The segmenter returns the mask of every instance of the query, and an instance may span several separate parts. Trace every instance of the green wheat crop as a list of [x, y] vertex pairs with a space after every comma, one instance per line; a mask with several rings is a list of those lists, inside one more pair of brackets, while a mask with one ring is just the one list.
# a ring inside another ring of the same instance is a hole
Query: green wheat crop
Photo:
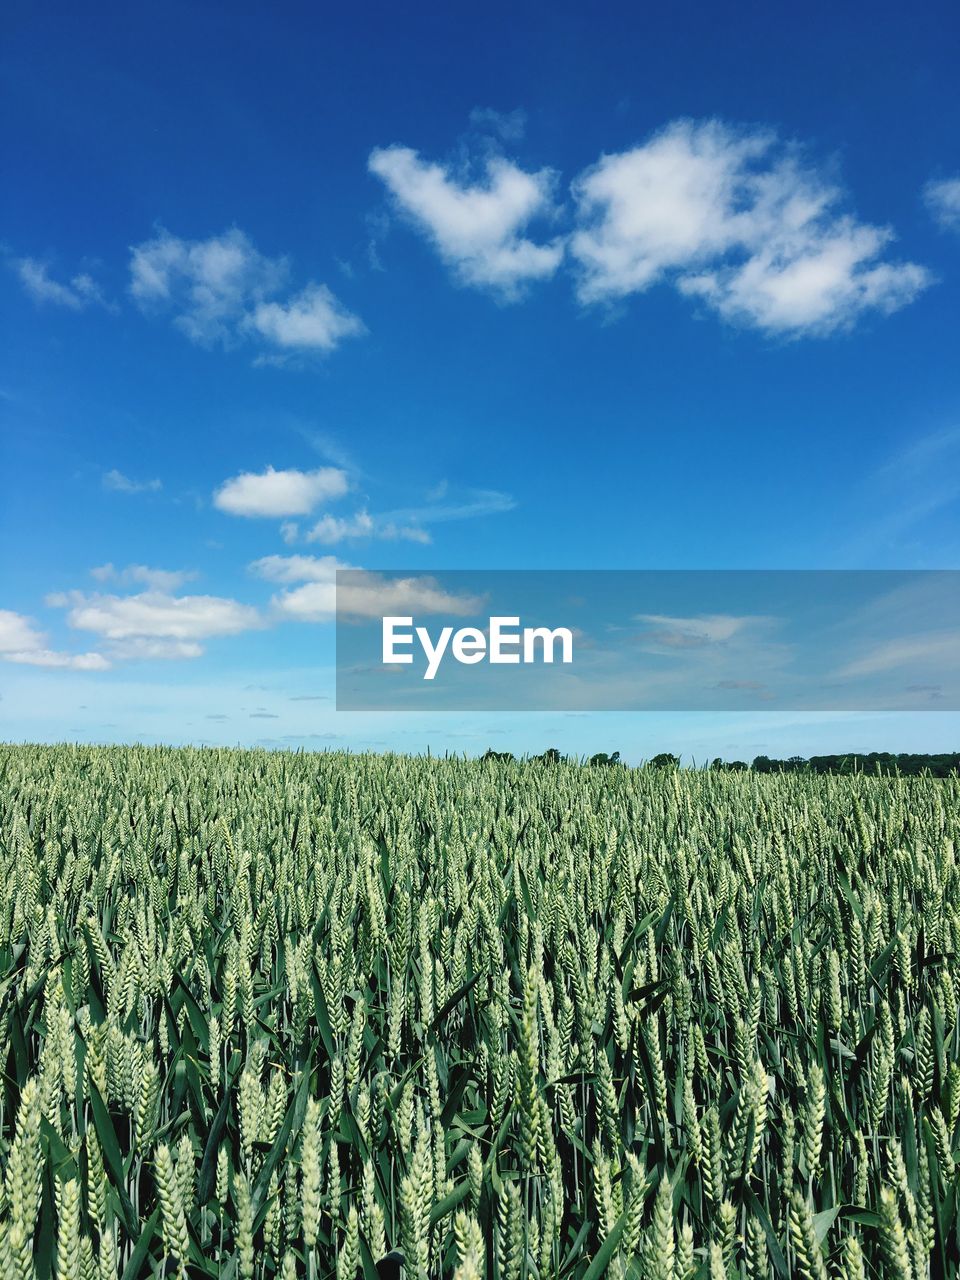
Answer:
[[0, 747], [0, 1275], [5, 1280], [138, 1280], [150, 1276], [353, 1280], [403, 1272], [411, 1280], [528, 1280], [645, 1277], [654, 1280], [958, 1276], [960, 783], [950, 780], [778, 775], [193, 749]]

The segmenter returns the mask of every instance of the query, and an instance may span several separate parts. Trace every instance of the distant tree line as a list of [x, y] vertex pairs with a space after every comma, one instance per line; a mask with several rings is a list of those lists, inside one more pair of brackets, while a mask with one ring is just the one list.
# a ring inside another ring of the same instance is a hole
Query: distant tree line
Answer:
[[[798, 772], [846, 775], [857, 773], [880, 774], [884, 776], [917, 776], [921, 774], [944, 778], [960, 772], [960, 753], [942, 753], [938, 754], [873, 752], [865, 754], [851, 753], [780, 759], [759, 755], [750, 763], [741, 760], [725, 761], [718, 757], [709, 765], [712, 770], [732, 772], [752, 771], [758, 773], [789, 773]], [[590, 767], [608, 767], [621, 764], [620, 752], [599, 752], [589, 757], [580, 758], [565, 756], [553, 746], [541, 754], [518, 759], [511, 752], [487, 750], [481, 760], [496, 763], [535, 763], [550, 765], [565, 763], [578, 764]], [[646, 762], [646, 767], [661, 769], [680, 767], [680, 757], [670, 753], [659, 753]]]
[[[620, 752], [616, 751], [611, 753], [599, 752], [587, 757], [564, 756], [557, 748], [552, 747], [540, 754], [518, 758], [510, 752], [488, 749], [481, 758], [482, 762], [505, 763], [536, 763], [546, 765], [556, 765], [561, 763], [574, 764], [589, 767], [610, 767], [622, 764]], [[680, 757], [667, 753], [661, 753], [646, 763], [652, 768], [680, 767]]]
[[[934, 777], [947, 777], [960, 771], [960, 753], [904, 753], [873, 752], [864, 754], [853, 753], [812, 756], [808, 758], [795, 756], [782, 760], [761, 755], [754, 758], [751, 768], [757, 773], [798, 772], [846, 775], [856, 773], [908, 776], [927, 774]], [[727, 765], [720, 762], [720, 767], [729, 768], [737, 764]]]
[[[541, 754], [522, 758], [519, 763], [538, 763], [548, 765], [567, 763], [581, 764], [593, 767], [617, 765], [621, 763], [619, 750], [612, 753], [599, 752], [587, 758], [580, 759], [562, 755], [558, 748], [552, 747]], [[509, 751], [500, 752], [488, 749], [480, 759], [485, 762], [504, 763], [517, 763], [517, 758]]]

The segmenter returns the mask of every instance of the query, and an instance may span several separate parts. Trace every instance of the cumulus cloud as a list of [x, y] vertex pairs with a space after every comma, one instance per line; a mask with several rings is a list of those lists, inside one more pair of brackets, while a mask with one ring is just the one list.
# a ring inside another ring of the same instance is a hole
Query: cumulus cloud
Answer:
[[204, 595], [176, 596], [164, 591], [150, 590], [126, 596], [75, 591], [51, 595], [47, 601], [49, 605], [68, 609], [67, 620], [71, 628], [93, 632], [108, 642], [111, 656], [122, 658], [194, 658], [203, 654], [201, 640], [236, 634], [264, 625], [256, 609], [231, 599]]
[[28, 618], [12, 611], [0, 610], [0, 653], [37, 648], [43, 643], [42, 637]]
[[433, 577], [385, 578], [375, 573], [362, 573], [341, 581], [338, 593], [341, 614], [360, 618], [378, 618], [388, 615], [448, 615], [458, 617], [474, 616], [482, 610], [484, 603], [483, 596], [458, 595], [445, 590]]
[[960, 231], [960, 176], [950, 178], [930, 181], [926, 185], [923, 192], [924, 202], [928, 210], [942, 229], [953, 231]]
[[271, 604], [274, 614], [286, 620], [321, 622], [332, 620], [336, 614], [336, 570], [352, 567], [331, 556], [316, 557], [307, 555], [280, 556], [270, 555], [253, 562], [249, 567], [251, 572], [264, 579], [278, 584], [302, 584], [274, 595]]
[[248, 318], [249, 326], [264, 338], [278, 347], [304, 351], [310, 350], [331, 351], [346, 337], [362, 335], [367, 330], [360, 319], [345, 309], [325, 285], [311, 284], [300, 293], [284, 303], [274, 301], [259, 303]]
[[400, 145], [373, 150], [368, 161], [369, 170], [384, 182], [398, 209], [431, 240], [440, 255], [462, 283], [492, 289], [505, 298], [515, 298], [529, 282], [548, 278], [556, 272], [564, 253], [562, 239], [539, 244], [524, 234], [534, 218], [553, 215], [554, 173], [547, 168], [531, 174], [501, 156], [489, 156], [485, 163], [485, 181], [475, 184], [460, 180], [450, 168], [423, 160], [416, 151]]
[[271, 582], [282, 584], [313, 582], [329, 583], [334, 582], [337, 569], [349, 567], [334, 556], [317, 557], [309, 555], [295, 555], [285, 556], [273, 554], [260, 558], [249, 565], [249, 570], [257, 576]]
[[337, 616], [338, 596], [341, 616], [366, 619], [374, 619], [389, 615], [434, 615], [473, 616], [483, 604], [479, 597], [457, 596], [442, 589], [432, 578], [385, 580], [371, 574], [353, 583], [341, 583], [338, 591], [335, 579], [329, 582], [309, 582], [273, 597], [272, 606], [277, 615], [289, 620], [308, 622], [329, 622]]
[[585, 304], [620, 299], [666, 281], [713, 308], [726, 319], [780, 334], [825, 333], [847, 326], [866, 311], [889, 313], [912, 301], [932, 280], [926, 269], [914, 263], [885, 261], [881, 256], [893, 238], [891, 230], [863, 223], [840, 209], [841, 192], [767, 131], [735, 129], [718, 121], [675, 121], [643, 145], [604, 157], [573, 183], [578, 222], [569, 247], [578, 267], [578, 295]]
[[336, 618], [338, 598], [337, 570], [355, 570], [353, 574], [339, 585], [340, 614], [360, 618], [376, 618], [390, 614], [450, 614], [456, 616], [470, 616], [482, 607], [481, 597], [461, 596], [446, 591], [431, 577], [384, 579], [381, 575], [359, 571], [333, 556], [294, 555], [290, 556], [269, 555], [251, 563], [249, 570], [265, 580], [292, 587], [275, 595], [271, 603], [274, 614], [281, 619], [308, 622], [328, 622]]
[[29, 618], [10, 610], [0, 610], [0, 659], [17, 664], [54, 668], [94, 671], [107, 669], [111, 663], [102, 655], [94, 652], [75, 654], [52, 650], [47, 645], [46, 636], [38, 630]]
[[91, 305], [108, 306], [99, 286], [87, 272], [76, 273], [68, 282], [60, 282], [52, 277], [46, 264], [34, 258], [28, 257], [16, 260], [14, 266], [24, 290], [37, 304], [49, 304], [75, 311], [80, 311]]
[[275, 595], [272, 601], [272, 605], [276, 613], [284, 619], [305, 622], [329, 622], [336, 617], [336, 583], [309, 583]]
[[6, 661], [19, 664], [58, 669], [66, 669], [78, 671], [101, 671], [109, 669], [110, 663], [108, 659], [99, 653], [93, 652], [75, 654], [43, 648], [23, 651], [14, 651], [0, 654], [0, 658]]
[[366, 332], [361, 321], [344, 307], [325, 285], [310, 282], [298, 293], [285, 299], [279, 296], [289, 281], [289, 264], [285, 258], [271, 258], [260, 253], [243, 231], [233, 229], [204, 240], [185, 240], [161, 229], [155, 237], [131, 249], [130, 293], [144, 310], [171, 312], [176, 325], [196, 344], [231, 346], [245, 339], [255, 339], [275, 352], [330, 352], [345, 338]]
[[278, 470], [269, 465], [263, 473], [245, 472], [224, 482], [214, 493], [213, 502], [218, 509], [232, 515], [247, 517], [287, 517], [308, 515], [319, 503], [344, 496], [350, 486], [346, 472], [339, 468], [325, 467], [310, 471], [292, 469]]
[[96, 580], [103, 583], [109, 582], [125, 586], [142, 585], [151, 590], [166, 592], [175, 591], [187, 582], [198, 577], [195, 571], [157, 569], [144, 565], [131, 565], [121, 569], [116, 568], [111, 562], [91, 569], [91, 576]]
[[147, 481], [135, 481], [117, 469], [113, 469], [103, 474], [102, 480], [103, 488], [109, 491], [131, 494], [159, 491], [162, 487], [161, 481], [155, 478]]

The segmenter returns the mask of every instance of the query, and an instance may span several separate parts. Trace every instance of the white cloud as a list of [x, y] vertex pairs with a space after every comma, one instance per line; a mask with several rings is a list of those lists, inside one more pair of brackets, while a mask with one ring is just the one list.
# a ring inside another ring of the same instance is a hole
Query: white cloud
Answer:
[[324, 515], [305, 535], [308, 542], [320, 542], [327, 545], [335, 545], [343, 541], [369, 538], [389, 541], [406, 540], [428, 545], [431, 541], [429, 533], [413, 524], [399, 525], [393, 521], [371, 516], [367, 511], [362, 510], [347, 518]]
[[195, 343], [207, 346], [219, 343], [227, 347], [252, 336], [281, 351], [331, 351], [345, 338], [366, 332], [361, 321], [345, 309], [326, 286], [310, 281], [301, 292], [285, 300], [277, 297], [288, 281], [289, 265], [285, 258], [271, 258], [261, 254], [243, 232], [235, 228], [205, 240], [189, 241], [162, 230], [152, 239], [131, 248], [131, 294], [143, 309], [172, 311], [175, 324]]
[[0, 654], [3, 660], [14, 663], [49, 668], [66, 669], [80, 671], [100, 671], [109, 669], [111, 664], [107, 658], [96, 652], [72, 654], [46, 649], [35, 649], [26, 651], [16, 651]]
[[171, 306], [176, 312], [175, 323], [194, 341], [204, 344], [229, 341], [236, 336], [236, 327], [250, 305], [271, 294], [283, 286], [288, 273], [287, 263], [281, 259], [271, 259], [260, 254], [243, 232], [234, 229], [198, 242], [185, 240], [162, 230], [153, 239], [131, 248], [131, 294], [143, 306]]
[[231, 599], [204, 595], [175, 596], [163, 591], [152, 590], [133, 595], [87, 594], [78, 591], [54, 594], [46, 600], [50, 606], [68, 608], [67, 621], [72, 628], [96, 633], [111, 643], [110, 654], [119, 658], [138, 657], [198, 657], [203, 651], [199, 641], [214, 637], [232, 635], [260, 627], [263, 623], [256, 609]]
[[108, 669], [110, 663], [103, 655], [93, 652], [74, 654], [60, 652], [49, 649], [46, 644], [46, 638], [27, 617], [8, 610], [0, 610], [0, 659], [17, 664], [87, 671]]
[[131, 565], [119, 570], [111, 562], [91, 569], [91, 577], [100, 582], [111, 582], [120, 585], [144, 585], [150, 590], [166, 592], [175, 591], [187, 582], [198, 577], [195, 571], [157, 569], [142, 565]]
[[336, 615], [336, 570], [352, 567], [331, 556], [319, 557], [296, 555], [286, 557], [271, 555], [254, 562], [249, 566], [252, 572], [269, 581], [285, 584], [304, 584], [275, 595], [270, 602], [274, 613], [282, 619], [307, 622], [324, 622], [332, 620]]
[[248, 517], [287, 517], [308, 515], [319, 503], [344, 496], [350, 486], [346, 473], [338, 468], [326, 467], [307, 472], [293, 469], [277, 470], [270, 466], [262, 473], [243, 473], [223, 483], [213, 495], [214, 505], [220, 510], [233, 515]]
[[926, 184], [923, 193], [925, 205], [942, 229], [960, 231], [960, 176], [951, 178], [931, 181]]
[[626, 152], [606, 155], [573, 183], [581, 228], [572, 236], [571, 249], [581, 266], [580, 297], [589, 302], [642, 290], [659, 280], [667, 269], [683, 266], [731, 248], [736, 234], [730, 223], [737, 170], [766, 147], [767, 139], [736, 139], [718, 124], [698, 126], [683, 122], [670, 126], [645, 145]]
[[604, 157], [574, 182], [578, 224], [570, 249], [579, 266], [578, 296], [587, 303], [619, 299], [665, 281], [706, 302], [727, 319], [779, 334], [824, 333], [849, 325], [865, 311], [891, 312], [911, 301], [932, 281], [926, 269], [911, 262], [886, 262], [879, 256], [893, 238], [889, 229], [864, 224], [837, 209], [842, 194], [766, 131], [736, 130], [717, 121], [675, 121], [640, 147]]
[[336, 617], [336, 586], [334, 582], [326, 583], [311, 582], [274, 596], [272, 603], [275, 613], [288, 620], [307, 622], [330, 622]]
[[108, 306], [99, 287], [87, 272], [76, 273], [67, 283], [59, 282], [50, 276], [47, 265], [36, 259], [28, 257], [17, 260], [14, 265], [22, 285], [30, 297], [39, 304], [51, 304], [79, 312], [90, 305]]
[[310, 284], [299, 294], [284, 303], [274, 301], [259, 303], [249, 317], [249, 326], [275, 346], [297, 350], [312, 350], [331, 351], [346, 337], [361, 335], [367, 331], [361, 320], [343, 307], [329, 289], [324, 285]]
[[102, 478], [103, 488], [110, 491], [131, 494], [159, 491], [162, 487], [161, 481], [155, 478], [144, 482], [135, 481], [116, 469], [112, 469], [104, 474]]
[[35, 628], [29, 619], [15, 612], [7, 610], [0, 610], [0, 653], [7, 653], [13, 651], [35, 649], [43, 645], [43, 637]]
[[502, 157], [492, 156], [486, 160], [485, 183], [472, 184], [460, 182], [448, 168], [422, 160], [416, 151], [398, 145], [372, 151], [367, 165], [386, 185], [399, 209], [431, 239], [441, 256], [463, 283], [492, 288], [506, 298], [514, 298], [525, 284], [554, 275], [565, 252], [560, 239], [541, 245], [523, 235], [532, 219], [553, 214], [554, 173], [547, 168], [530, 174]]
[[891, 237], [887, 231], [842, 219], [821, 234], [801, 235], [795, 250], [776, 243], [766, 245], [739, 267], [720, 268], [681, 280], [681, 292], [704, 299], [727, 320], [747, 323], [774, 334], [826, 333], [849, 325], [864, 312], [873, 311], [888, 315], [913, 301], [932, 280], [927, 270], [917, 264], [875, 262], [876, 256]]

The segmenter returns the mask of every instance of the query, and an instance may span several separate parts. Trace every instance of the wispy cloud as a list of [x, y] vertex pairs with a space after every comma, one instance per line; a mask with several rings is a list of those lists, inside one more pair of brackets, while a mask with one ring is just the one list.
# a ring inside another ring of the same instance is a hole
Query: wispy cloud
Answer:
[[924, 202], [929, 212], [941, 228], [951, 231], [960, 231], [960, 175], [951, 178], [932, 180], [925, 185], [923, 192]]
[[155, 478], [147, 481], [139, 481], [132, 479], [117, 469], [112, 469], [102, 475], [102, 482], [103, 488], [109, 491], [131, 494], [160, 491], [162, 487], [161, 481]]
[[70, 653], [49, 649], [45, 635], [25, 616], [9, 610], [0, 610], [0, 660], [22, 665], [88, 671], [102, 671], [110, 666], [108, 659], [97, 652]]
[[185, 240], [161, 229], [154, 238], [131, 248], [130, 292], [142, 310], [172, 313], [176, 325], [196, 344], [231, 346], [251, 339], [275, 355], [331, 352], [347, 337], [365, 333], [363, 322], [343, 306], [327, 286], [312, 281], [291, 296], [280, 296], [287, 286], [290, 272], [288, 260], [262, 255], [243, 232], [235, 228], [204, 240]]
[[111, 562], [91, 569], [91, 576], [100, 583], [112, 583], [123, 586], [142, 585], [153, 591], [172, 592], [198, 576], [196, 571], [158, 569], [143, 565], [130, 565], [118, 570]]
[[14, 266], [24, 290], [38, 304], [49, 304], [78, 312], [92, 305], [108, 308], [108, 303], [98, 285], [88, 272], [78, 272], [64, 283], [51, 277], [48, 265], [38, 259], [26, 257], [15, 261]]
[[487, 107], [486, 108], [476, 107], [469, 114], [470, 123], [479, 130], [492, 131], [505, 142], [517, 142], [522, 140], [526, 132], [527, 114], [523, 109], [519, 108], [506, 112]]
[[[859, 657], [847, 663], [836, 672], [838, 677], [862, 677], [904, 667], [916, 669], [918, 664], [935, 663], [938, 673], [945, 670], [956, 671], [960, 666], [960, 634], [951, 630], [912, 635], [884, 642], [867, 650]], [[939, 692], [940, 686], [908, 685], [908, 691], [915, 692], [929, 691], [935, 687]]]
[[354, 475], [360, 473], [360, 468], [350, 451], [339, 439], [329, 432], [310, 427], [300, 429], [303, 437], [324, 461]]
[[380, 520], [401, 525], [407, 524], [424, 525], [469, 519], [507, 512], [514, 509], [518, 503], [511, 495], [501, 491], [481, 489], [464, 491], [452, 501], [443, 501], [450, 491], [444, 486], [436, 491], [439, 495], [437, 500], [418, 506], [395, 509], [381, 515]]
[[413, 524], [398, 524], [394, 521], [371, 515], [364, 509], [351, 516], [344, 518], [328, 515], [321, 517], [305, 535], [307, 542], [318, 542], [328, 545], [336, 545], [344, 541], [371, 539], [389, 541], [410, 541], [429, 545], [431, 537], [428, 531]]
[[[880, 553], [886, 558], [903, 553], [904, 546], [921, 528], [960, 500], [960, 427], [950, 426], [916, 436], [864, 479], [856, 513], [856, 531], [846, 548], [846, 557], [856, 563]], [[950, 562], [953, 548], [940, 540], [927, 538], [928, 548], [939, 548]], [[917, 560], [914, 552], [910, 562]]]
[[459, 282], [492, 290], [507, 301], [517, 298], [527, 284], [553, 276], [565, 253], [561, 238], [540, 244], [524, 234], [533, 220], [553, 216], [554, 172], [546, 168], [530, 174], [505, 158], [496, 155], [485, 158], [483, 179], [477, 182], [447, 166], [423, 160], [414, 149], [397, 145], [374, 150], [368, 159], [369, 170], [384, 182], [398, 210], [430, 239]]
[[642, 640], [670, 648], [693, 648], [726, 643], [751, 628], [769, 623], [769, 619], [759, 617], [726, 615], [707, 615], [696, 617], [674, 617], [665, 615], [639, 614], [635, 619], [650, 628], [641, 635]]
[[881, 257], [894, 237], [889, 229], [866, 224], [841, 210], [841, 191], [768, 130], [736, 129], [717, 121], [680, 120], [672, 123], [639, 147], [606, 156], [574, 182], [578, 224], [570, 246], [579, 267], [578, 294], [586, 304], [621, 299], [665, 282], [716, 310], [723, 318], [781, 335], [824, 334], [850, 325], [865, 312], [889, 313], [912, 301], [933, 280], [926, 268], [910, 262], [890, 262]]
[[[517, 505], [511, 495], [495, 490], [466, 490], [457, 495], [455, 500], [447, 500], [450, 488], [444, 483], [433, 490], [425, 504], [395, 509], [378, 514], [362, 509], [350, 516], [340, 517], [326, 513], [302, 534], [303, 540], [332, 546], [348, 541], [372, 540], [387, 541], [408, 541], [428, 545], [433, 541], [426, 526], [493, 515], [511, 510]], [[286, 542], [295, 544], [301, 537], [299, 526], [288, 522], [281, 530]]]
[[309, 515], [320, 503], [343, 496], [349, 490], [349, 478], [341, 468], [327, 467], [306, 471], [293, 469], [277, 470], [269, 465], [263, 473], [244, 472], [223, 483], [214, 493], [213, 501], [216, 508], [231, 515], [247, 517], [288, 517]]

